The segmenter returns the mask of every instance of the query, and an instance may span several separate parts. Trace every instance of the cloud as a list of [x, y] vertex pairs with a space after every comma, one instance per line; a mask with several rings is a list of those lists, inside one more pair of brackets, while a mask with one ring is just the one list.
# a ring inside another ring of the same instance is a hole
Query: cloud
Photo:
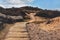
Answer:
[[7, 0], [7, 4], [8, 3], [12, 5], [15, 5], [24, 4], [24, 2], [20, 0]]
[[0, 4], [1, 7], [6, 7], [4, 5]]
[[28, 0], [26, 1], [32, 2], [35, 0]]
[[4, 0], [6, 1], [2, 0], [0, 0], [4, 2], [0, 3], [0, 6], [6, 7], [10, 8], [8, 7], [17, 7], [26, 6], [30, 5], [28, 4], [34, 1], [35, 0]]
[[8, 3], [13, 4], [24, 4], [35, 1], [33, 0], [7, 0]]

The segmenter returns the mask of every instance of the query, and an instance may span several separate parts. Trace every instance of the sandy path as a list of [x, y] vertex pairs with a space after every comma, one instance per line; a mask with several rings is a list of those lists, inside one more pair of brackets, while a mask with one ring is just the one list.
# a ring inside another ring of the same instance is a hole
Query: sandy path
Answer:
[[26, 25], [25, 27], [26, 22], [17, 22], [19, 23], [15, 23], [9, 30], [9, 31], [5, 37], [4, 40], [29, 40], [28, 31], [27, 33]]

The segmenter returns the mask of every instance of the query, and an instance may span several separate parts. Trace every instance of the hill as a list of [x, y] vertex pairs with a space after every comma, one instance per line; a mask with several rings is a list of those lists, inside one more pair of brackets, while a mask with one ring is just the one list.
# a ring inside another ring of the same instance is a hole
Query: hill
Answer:
[[[12, 8], [2, 8], [2, 7], [0, 7], [0, 39], [2, 39], [2, 38], [6, 38], [8, 32], [9, 33], [10, 31], [7, 30], [12, 29], [11, 32], [12, 32], [10, 36], [13, 36], [14, 37], [15, 35], [14, 35], [15, 33], [13, 34], [12, 30], [14, 30], [17, 33], [16, 31], [18, 30], [18, 31], [21, 31], [19, 27], [21, 26], [25, 26], [26, 28], [25, 28], [28, 32], [29, 35], [28, 35], [31, 40], [60, 40], [60, 32], [59, 31], [60, 30], [60, 11], [57, 10], [47, 10], [47, 9], [44, 10], [44, 9], [38, 8], [38, 7], [24, 6], [25, 7], [15, 8], [15, 7], [12, 7]], [[16, 28], [19, 28], [19, 30], [17, 29]], [[18, 36], [21, 36], [17, 34]], [[12, 38], [12, 39], [15, 39], [15, 38]], [[25, 24], [23, 25], [23, 24]], [[15, 27], [17, 27], [15, 28]], [[19, 34], [21, 34], [19, 33]], [[32, 35], [34, 35], [32, 36]], [[55, 36], [55, 35], [57, 35]], [[24, 38], [22, 37], [22, 38]], [[22, 23], [21, 22], [22, 22]], [[25, 22], [26, 22], [26, 23]], [[28, 23], [27, 23], [28, 22]], [[22, 29], [22, 28], [21, 28]], [[16, 29], [16, 30], [15, 29]], [[24, 33], [24, 32], [23, 32]], [[13, 34], [13, 35], [12, 34]], [[24, 35], [23, 35], [24, 36]], [[16, 36], [17, 37], [17, 36]], [[7, 38], [8, 39], [8, 38]], [[10, 38], [9, 38], [10, 39]], [[17, 39], [18, 39], [18, 38]]]

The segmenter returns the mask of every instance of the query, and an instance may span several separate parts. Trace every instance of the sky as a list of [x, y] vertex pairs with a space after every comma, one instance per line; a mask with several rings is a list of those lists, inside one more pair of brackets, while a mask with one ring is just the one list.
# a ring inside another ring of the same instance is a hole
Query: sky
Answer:
[[60, 10], [60, 0], [0, 0], [0, 6], [4, 7], [5, 8], [18, 7], [27, 6], [31, 6], [40, 8], [45, 9], [58, 10]]

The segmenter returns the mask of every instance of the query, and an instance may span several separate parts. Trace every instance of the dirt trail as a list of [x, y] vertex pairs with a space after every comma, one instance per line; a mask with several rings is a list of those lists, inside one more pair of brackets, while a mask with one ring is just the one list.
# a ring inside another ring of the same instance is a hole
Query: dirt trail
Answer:
[[29, 40], [28, 32], [25, 25], [27, 23], [25, 22], [17, 22], [19, 23], [15, 23], [9, 30], [9, 31], [5, 37], [4, 40]]

